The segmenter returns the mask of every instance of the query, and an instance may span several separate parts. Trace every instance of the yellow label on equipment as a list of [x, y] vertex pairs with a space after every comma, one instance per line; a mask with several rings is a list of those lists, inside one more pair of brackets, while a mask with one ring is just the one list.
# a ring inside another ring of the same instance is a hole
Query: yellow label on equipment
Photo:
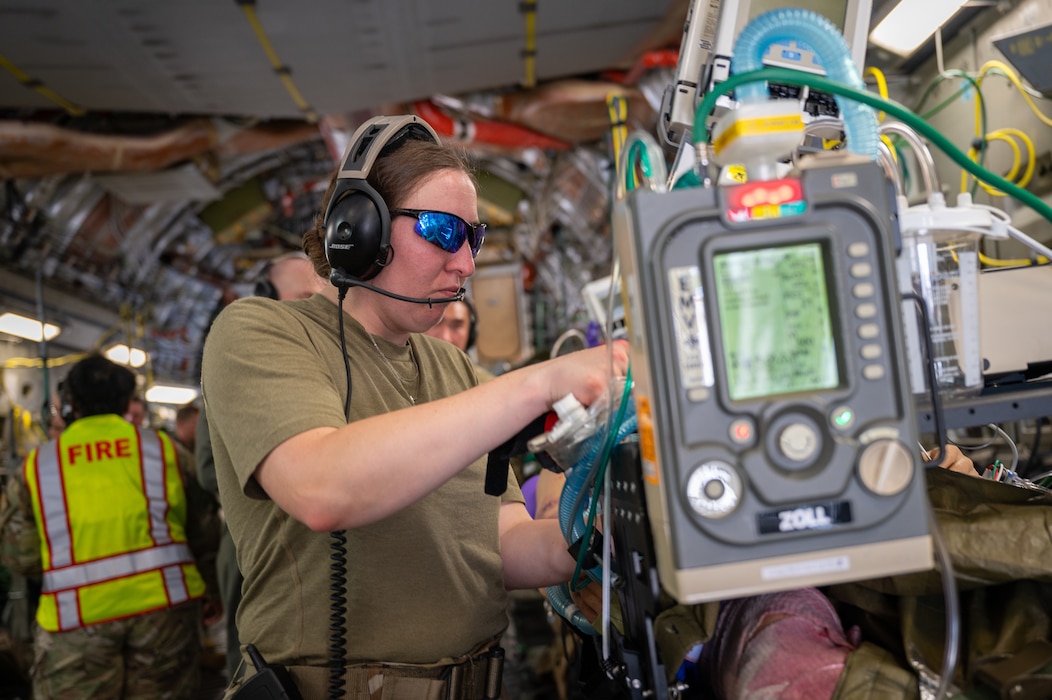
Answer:
[[643, 465], [643, 475], [645, 480], [652, 484], [658, 484], [658, 479], [656, 467], [657, 462], [654, 429], [649, 401], [646, 396], [637, 397], [636, 405], [637, 417], [637, 424], [639, 435], [640, 452]]
[[767, 117], [761, 117], [738, 120], [724, 131], [713, 143], [714, 150], [718, 153], [732, 141], [740, 137], [758, 136], [763, 134], [780, 133], [803, 130], [804, 126], [801, 116], [798, 114]]
[[726, 169], [726, 176], [738, 183], [745, 183], [747, 180], [747, 175], [743, 165], [729, 165]]

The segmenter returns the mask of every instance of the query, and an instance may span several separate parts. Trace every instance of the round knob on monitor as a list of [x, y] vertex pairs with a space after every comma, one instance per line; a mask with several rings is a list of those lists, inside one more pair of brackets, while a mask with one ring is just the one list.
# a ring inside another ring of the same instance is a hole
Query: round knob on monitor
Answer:
[[730, 513], [737, 507], [742, 495], [742, 481], [736, 470], [728, 463], [718, 460], [711, 460], [700, 465], [692, 472], [687, 482], [686, 491], [687, 500], [694, 511], [703, 517], [712, 518], [720, 518]]
[[915, 465], [912, 453], [899, 441], [890, 439], [878, 439], [866, 446], [860, 457], [858, 468], [859, 475], [863, 483], [869, 490], [878, 495], [888, 496], [897, 494], [907, 487], [914, 474]]

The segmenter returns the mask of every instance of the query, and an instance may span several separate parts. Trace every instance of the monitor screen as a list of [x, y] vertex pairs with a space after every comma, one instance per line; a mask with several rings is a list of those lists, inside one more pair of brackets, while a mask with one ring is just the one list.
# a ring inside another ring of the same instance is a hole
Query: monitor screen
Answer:
[[824, 248], [818, 241], [799, 244], [719, 253], [714, 256], [715, 286], [729, 399], [739, 401], [802, 392], [831, 389], [840, 385], [839, 368], [827, 282]]

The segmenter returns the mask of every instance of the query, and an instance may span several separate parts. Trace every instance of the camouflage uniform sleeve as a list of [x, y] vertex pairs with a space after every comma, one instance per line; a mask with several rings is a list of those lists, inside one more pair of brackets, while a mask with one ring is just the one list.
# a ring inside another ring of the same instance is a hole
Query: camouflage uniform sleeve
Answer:
[[17, 573], [27, 577], [40, 578], [42, 571], [40, 542], [31, 503], [31, 498], [20, 472], [10, 474], [3, 492], [0, 495], [0, 563]]
[[217, 500], [202, 487], [197, 478], [194, 467], [194, 458], [188, 450], [174, 442], [182, 473], [187, 502], [187, 513], [186, 532], [188, 544], [195, 558], [195, 562], [206, 584], [208, 597], [214, 600], [220, 600], [216, 567], [216, 556], [222, 531]]

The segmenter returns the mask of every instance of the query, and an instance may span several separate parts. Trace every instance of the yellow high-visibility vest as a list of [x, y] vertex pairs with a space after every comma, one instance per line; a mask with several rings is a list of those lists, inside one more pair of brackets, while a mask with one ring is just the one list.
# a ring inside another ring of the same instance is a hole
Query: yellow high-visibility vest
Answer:
[[170, 438], [163, 433], [138, 428], [115, 414], [85, 417], [72, 423], [57, 439], [44, 444], [29, 454], [23, 467], [41, 545], [43, 582], [36, 620], [47, 631], [60, 632], [167, 608], [203, 596], [205, 587], [188, 546], [185, 531], [187, 503], [175, 449]]

